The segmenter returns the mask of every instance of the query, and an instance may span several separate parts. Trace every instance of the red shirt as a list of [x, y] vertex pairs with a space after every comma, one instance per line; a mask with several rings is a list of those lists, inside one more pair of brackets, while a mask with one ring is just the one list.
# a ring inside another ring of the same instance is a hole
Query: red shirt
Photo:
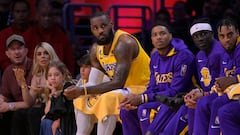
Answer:
[[[14, 69], [14, 65], [9, 65], [4, 72], [2, 77], [2, 81], [1, 85], [0, 94], [1, 94], [9, 100], [11, 101], [9, 102], [19, 101], [23, 101], [21, 88], [18, 83], [14, 74], [13, 67]], [[30, 86], [32, 77], [32, 67], [33, 63], [31, 59], [27, 59], [26, 65], [24, 65], [25, 71], [25, 79], [28, 86]]]
[[56, 53], [62, 62], [64, 62], [67, 67], [72, 74], [73, 76], [74, 70], [74, 57], [72, 45], [71, 45], [68, 37], [58, 25], [55, 25], [48, 29], [45, 29], [41, 28], [39, 24], [35, 24], [32, 28], [31, 33], [31, 44], [32, 45], [28, 46], [29, 51], [28, 55], [29, 53], [30, 58], [33, 58], [34, 50], [36, 45], [41, 42], [47, 42], [52, 45]]

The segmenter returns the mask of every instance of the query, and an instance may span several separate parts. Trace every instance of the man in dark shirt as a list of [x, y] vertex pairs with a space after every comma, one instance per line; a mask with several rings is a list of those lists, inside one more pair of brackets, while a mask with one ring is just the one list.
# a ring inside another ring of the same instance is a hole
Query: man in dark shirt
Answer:
[[28, 56], [33, 59], [34, 50], [36, 46], [39, 42], [48, 42], [53, 47], [61, 61], [66, 65], [72, 75], [74, 75], [74, 52], [68, 36], [67, 35], [59, 26], [59, 25], [54, 22], [53, 17], [53, 4], [50, 2], [49, 4], [49, 0], [38, 0], [36, 4], [36, 15], [37, 23], [35, 24], [30, 32], [31, 34], [31, 38], [30, 45], [27, 46], [29, 50]]
[[22, 68], [24, 70], [25, 74], [25, 78], [27, 85], [30, 85], [32, 77], [32, 67], [33, 63], [32, 60], [28, 59], [27, 56], [28, 50], [25, 46], [25, 42], [23, 37], [19, 35], [13, 34], [6, 41], [7, 48], [5, 52], [7, 56], [10, 60], [12, 64], [6, 68], [6, 69], [3, 74], [2, 78], [2, 82], [0, 90], [0, 111], [2, 115], [0, 119], [0, 133], [8, 135], [12, 134], [27, 135], [27, 129], [28, 131], [27, 124], [27, 109], [20, 109], [22, 108], [26, 108], [26, 107], [23, 101], [22, 94], [22, 87], [27, 87], [25, 86], [19, 86], [19, 85], [14, 74], [14, 69], [18, 68]]

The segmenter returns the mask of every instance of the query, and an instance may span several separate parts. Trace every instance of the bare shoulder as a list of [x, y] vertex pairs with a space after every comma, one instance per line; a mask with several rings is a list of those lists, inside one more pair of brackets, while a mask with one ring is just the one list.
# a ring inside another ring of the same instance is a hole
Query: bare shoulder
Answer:
[[119, 42], [123, 42], [123, 43], [128, 45], [132, 45], [136, 44], [137, 46], [137, 43], [135, 39], [129, 35], [127, 34], [122, 34], [119, 38]]
[[137, 42], [134, 38], [127, 34], [122, 34], [119, 38], [119, 39], [116, 46], [115, 51], [117, 55], [121, 55], [121, 54], [131, 58], [134, 58], [136, 55], [138, 51], [138, 46]]

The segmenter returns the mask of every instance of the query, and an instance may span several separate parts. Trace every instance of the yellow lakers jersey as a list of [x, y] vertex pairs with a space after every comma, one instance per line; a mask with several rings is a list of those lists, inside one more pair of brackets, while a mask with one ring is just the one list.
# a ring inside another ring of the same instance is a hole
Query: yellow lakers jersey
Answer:
[[107, 55], [104, 55], [103, 51], [104, 47], [105, 46], [97, 46], [96, 56], [99, 61], [101, 65], [109, 76], [112, 77], [113, 77], [114, 72], [116, 65], [116, 59], [113, 52], [121, 34], [127, 34], [137, 41], [137, 43], [139, 48], [139, 52], [137, 57], [132, 61], [130, 69], [127, 80], [126, 79], [125, 86], [123, 87], [127, 87], [131, 85], [147, 85], [149, 81], [150, 77], [150, 72], [149, 67], [150, 59], [148, 55], [145, 52], [136, 38], [130, 34], [126, 32], [119, 30], [117, 31], [116, 32], [113, 41], [110, 51], [111, 52]]

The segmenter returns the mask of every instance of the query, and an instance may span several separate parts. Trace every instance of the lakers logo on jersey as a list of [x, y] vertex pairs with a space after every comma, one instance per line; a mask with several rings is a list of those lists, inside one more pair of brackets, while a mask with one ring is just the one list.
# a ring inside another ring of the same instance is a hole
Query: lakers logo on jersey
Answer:
[[104, 67], [103, 67], [106, 72], [113, 71], [114, 71], [115, 67], [116, 67], [116, 63], [106, 64], [102, 63], [104, 64]]
[[170, 72], [165, 74], [160, 74], [157, 72], [155, 72], [156, 82], [156, 84], [163, 83], [171, 83], [172, 82], [173, 74], [174, 73]]
[[202, 83], [203, 81], [204, 86], [207, 86], [205, 87], [209, 86], [212, 78], [211, 77], [209, 69], [205, 67], [203, 67], [200, 72], [201, 72], [201, 77], [202, 75], [201, 80]]
[[187, 71], [187, 65], [183, 65], [185, 64], [181, 65], [181, 70], [180, 74], [181, 76], [185, 76], [185, 75]]
[[90, 96], [86, 98], [86, 104], [88, 109], [90, 109], [96, 102], [98, 98], [98, 96]]

